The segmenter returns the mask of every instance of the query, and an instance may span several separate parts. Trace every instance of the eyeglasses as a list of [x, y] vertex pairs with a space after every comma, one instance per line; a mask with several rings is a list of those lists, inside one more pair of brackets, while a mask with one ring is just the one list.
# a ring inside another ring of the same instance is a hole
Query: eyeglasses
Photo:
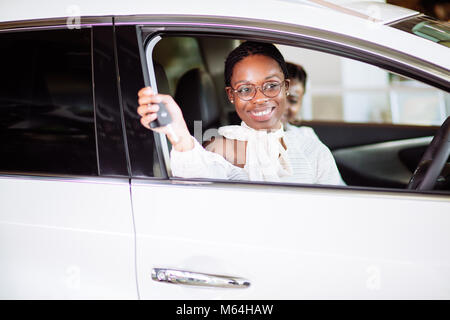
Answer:
[[233, 91], [233, 92], [237, 94], [239, 98], [245, 101], [251, 101], [256, 95], [258, 87], [266, 97], [272, 98], [276, 97], [280, 92], [283, 85], [286, 85], [287, 79], [282, 82], [272, 81], [268, 81], [262, 84], [262, 86], [256, 86], [253, 84], [243, 84], [236, 88], [230, 87]]

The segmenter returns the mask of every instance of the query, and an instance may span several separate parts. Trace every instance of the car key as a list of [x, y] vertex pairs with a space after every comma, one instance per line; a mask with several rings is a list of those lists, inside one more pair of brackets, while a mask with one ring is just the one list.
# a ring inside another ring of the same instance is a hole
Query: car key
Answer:
[[157, 112], [157, 118], [149, 124], [151, 128], [155, 128], [167, 126], [167, 127], [172, 138], [175, 143], [178, 142], [178, 137], [175, 133], [171, 125], [172, 121], [172, 118], [169, 113], [165, 105], [165, 103], [162, 102], [158, 103], [159, 107], [159, 109]]
[[160, 102], [159, 104], [158, 102], [159, 108], [157, 112], [157, 119], [156, 119], [150, 123], [150, 127], [153, 128], [161, 127], [169, 125], [172, 121], [172, 119], [164, 103]]

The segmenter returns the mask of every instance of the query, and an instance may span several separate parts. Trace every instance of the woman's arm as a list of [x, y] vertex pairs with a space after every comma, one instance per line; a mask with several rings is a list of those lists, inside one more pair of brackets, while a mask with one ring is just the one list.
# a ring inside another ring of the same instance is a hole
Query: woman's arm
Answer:
[[[150, 87], [142, 88], [138, 93], [138, 98], [139, 106], [136, 110], [141, 117], [140, 121], [143, 126], [153, 131], [166, 134], [172, 145], [171, 157], [170, 157], [172, 172], [174, 176], [186, 178], [238, 179], [246, 179], [245, 174], [236, 168], [223, 157], [217, 153], [206, 151], [190, 134], [184, 119], [180, 108], [170, 95], [155, 94]], [[172, 136], [171, 132], [167, 127], [151, 128], [150, 123], [156, 119], [159, 108], [158, 103], [164, 102], [166, 107], [172, 118], [172, 129], [178, 139]]]
[[248, 176], [243, 169], [238, 168], [225, 159], [221, 154], [205, 150], [195, 138], [191, 137], [194, 144], [194, 148], [188, 151], [182, 152], [172, 149], [170, 158], [172, 173], [175, 176], [186, 178], [201, 178], [220, 179], [243, 180], [248, 180]]
[[[137, 112], [141, 117], [140, 121], [142, 125], [148, 129], [158, 132], [166, 134], [172, 145], [175, 150], [182, 152], [190, 150], [194, 148], [194, 145], [190, 134], [182, 114], [181, 110], [172, 97], [168, 95], [157, 94], [149, 87], [141, 89], [138, 93], [138, 99], [139, 107], [137, 108]], [[167, 126], [163, 127], [153, 128], [149, 127], [151, 122], [157, 119], [157, 112], [159, 109], [158, 103], [164, 103], [172, 118], [172, 123], [171, 125], [176, 137], [172, 136], [172, 133]]]
[[325, 145], [321, 143], [318, 154], [318, 167], [317, 182], [318, 184], [339, 185], [346, 185], [341, 176], [338, 169], [333, 156], [331, 152]]
[[204, 148], [208, 151], [216, 153], [223, 157], [226, 160], [233, 165], [238, 167], [243, 168], [246, 162], [246, 148], [247, 142], [238, 140], [228, 139], [222, 136], [214, 137], [209, 141], [204, 144]]

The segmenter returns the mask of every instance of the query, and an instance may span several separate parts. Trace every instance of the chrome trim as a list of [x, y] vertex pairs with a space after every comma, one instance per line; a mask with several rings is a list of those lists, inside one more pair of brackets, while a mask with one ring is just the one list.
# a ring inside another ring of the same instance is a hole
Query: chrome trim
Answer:
[[[7, 31], [17, 31], [24, 30], [40, 29], [67, 28], [67, 17], [62, 18], [38, 19], [20, 21], [16, 21], [0, 22], [0, 32]], [[100, 16], [98, 17], [80, 17], [80, 28], [89, 27], [101, 25], [113, 25], [113, 16]]]
[[[149, 75], [151, 87], [154, 88], [155, 92], [158, 93], [157, 83], [154, 70], [153, 64], [153, 60], [152, 56], [153, 50], [156, 45], [162, 38], [159, 36], [154, 36], [150, 41], [144, 49], [145, 51], [147, 63], [147, 71]], [[164, 159], [163, 160], [166, 167], [166, 171], [170, 177], [172, 175], [170, 166], [169, 153], [167, 137], [164, 133], [160, 133], [154, 132], [154, 134], [157, 134], [160, 140]]]
[[404, 17], [394, 20], [388, 22], [384, 25], [392, 27], [392, 25], [396, 24], [400, 22], [414, 18], [420, 17], [422, 16], [426, 16], [426, 15], [419, 12], [414, 15], [412, 15]]
[[221, 275], [217, 275], [193, 272], [181, 270], [158, 268], [153, 268], [151, 274], [152, 280], [160, 282], [193, 286], [213, 287], [220, 288], [231, 288], [244, 289], [250, 287], [250, 282], [246, 279]]
[[0, 179], [7, 179], [30, 180], [52, 181], [69, 182], [89, 183], [104, 184], [130, 184], [130, 179], [126, 177], [103, 177], [91, 176], [93, 177], [85, 176], [57, 175], [55, 174], [40, 174], [20, 173], [0, 172]]
[[158, 91], [156, 79], [154, 72], [153, 63], [152, 52], [157, 43], [162, 39], [160, 36], [154, 36], [156, 37], [152, 38], [145, 49], [146, 49], [147, 69], [150, 78], [150, 82], [152, 86], [156, 92], [157, 93]]

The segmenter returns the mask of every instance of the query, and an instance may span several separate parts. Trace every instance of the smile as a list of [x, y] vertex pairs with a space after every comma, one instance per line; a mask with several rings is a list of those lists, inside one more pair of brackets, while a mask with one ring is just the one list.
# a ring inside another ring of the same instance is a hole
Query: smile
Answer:
[[270, 113], [271, 112], [271, 108], [267, 108], [265, 111], [257, 112], [252, 111], [252, 114], [256, 116], [262, 116]]
[[271, 118], [273, 111], [274, 109], [275, 111], [275, 107], [268, 107], [268, 108], [261, 110], [262, 109], [254, 110], [253, 110], [249, 112], [252, 119], [256, 120], [257, 121], [265, 121]]

